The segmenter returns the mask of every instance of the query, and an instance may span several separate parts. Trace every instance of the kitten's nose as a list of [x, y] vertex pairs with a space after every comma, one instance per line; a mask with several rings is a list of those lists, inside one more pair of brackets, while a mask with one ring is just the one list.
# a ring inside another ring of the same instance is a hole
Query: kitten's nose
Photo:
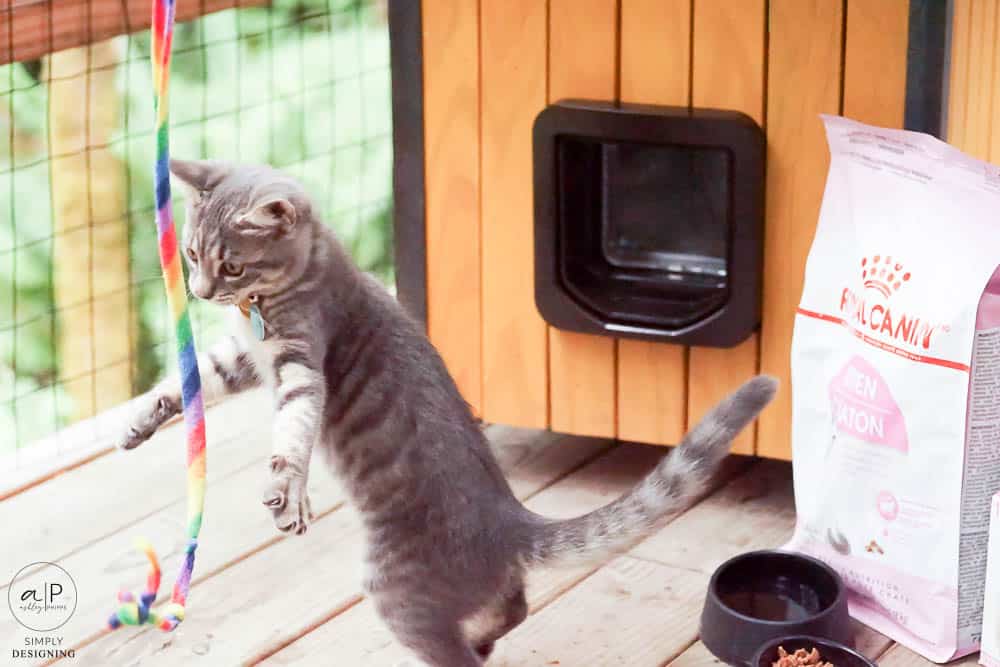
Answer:
[[190, 283], [191, 292], [199, 299], [210, 299], [214, 293], [214, 283], [196, 276], [192, 276]]

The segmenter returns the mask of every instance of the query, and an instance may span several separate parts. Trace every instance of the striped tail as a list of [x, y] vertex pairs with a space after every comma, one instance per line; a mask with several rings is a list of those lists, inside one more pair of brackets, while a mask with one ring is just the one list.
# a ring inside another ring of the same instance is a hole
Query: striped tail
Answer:
[[684, 508], [705, 491], [719, 464], [728, 453], [734, 437], [757, 417], [773, 398], [778, 386], [777, 380], [768, 376], [757, 376], [746, 383], [712, 409], [683, 439], [679, 447], [663, 459], [652, 472], [630, 491], [616, 501], [583, 516], [567, 520], [553, 520], [530, 514], [527, 523], [527, 550], [523, 559], [528, 566], [586, 563], [604, 559], [627, 548], [656, 529], [662, 518]]

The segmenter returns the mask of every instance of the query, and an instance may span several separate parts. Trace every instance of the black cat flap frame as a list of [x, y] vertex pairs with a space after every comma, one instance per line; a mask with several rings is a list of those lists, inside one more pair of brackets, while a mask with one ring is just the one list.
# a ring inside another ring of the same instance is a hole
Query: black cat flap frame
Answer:
[[555, 327], [578, 332], [707, 346], [732, 347], [747, 338], [759, 327], [762, 277], [765, 137], [753, 119], [739, 112], [565, 100], [544, 109], [535, 120], [533, 136], [534, 164], [535, 302], [544, 319]]

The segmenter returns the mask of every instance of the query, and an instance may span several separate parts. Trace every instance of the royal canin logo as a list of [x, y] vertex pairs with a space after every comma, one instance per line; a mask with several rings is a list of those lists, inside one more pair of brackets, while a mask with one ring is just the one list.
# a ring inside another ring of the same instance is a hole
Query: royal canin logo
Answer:
[[870, 258], [866, 257], [861, 260], [860, 281], [864, 288], [859, 295], [849, 287], [843, 287], [840, 303], [840, 309], [846, 320], [861, 329], [873, 332], [900, 342], [928, 350], [938, 333], [948, 329], [924, 318], [902, 311], [893, 311], [888, 302], [894, 294], [910, 281], [911, 275], [899, 261], [894, 262], [891, 256], [874, 255]]

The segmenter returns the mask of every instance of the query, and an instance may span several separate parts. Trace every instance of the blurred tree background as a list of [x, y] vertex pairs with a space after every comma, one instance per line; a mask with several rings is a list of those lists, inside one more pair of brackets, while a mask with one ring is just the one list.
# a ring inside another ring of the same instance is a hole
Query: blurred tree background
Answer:
[[[147, 31], [53, 54], [39, 61], [0, 66], [0, 456], [16, 451], [68, 424], [119, 403], [149, 387], [174, 362], [156, 246], [152, 190], [153, 118]], [[171, 151], [174, 156], [271, 163], [299, 177], [313, 194], [325, 217], [363, 268], [392, 284], [391, 170], [392, 161], [389, 50], [385, 0], [274, 0], [269, 6], [222, 11], [176, 27], [171, 85]], [[223, 330], [224, 312], [207, 304], [194, 303], [194, 323], [198, 346], [204, 350]], [[175, 201], [178, 226], [183, 224], [183, 208]]]

